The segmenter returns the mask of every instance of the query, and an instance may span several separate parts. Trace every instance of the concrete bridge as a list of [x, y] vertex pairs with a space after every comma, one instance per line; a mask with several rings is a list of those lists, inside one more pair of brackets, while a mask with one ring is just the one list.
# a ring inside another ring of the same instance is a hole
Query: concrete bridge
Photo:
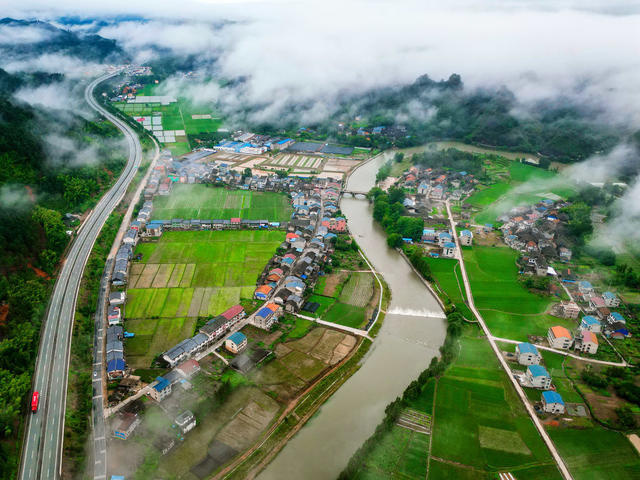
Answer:
[[366, 196], [368, 192], [364, 191], [346, 190], [342, 190], [341, 194], [349, 194], [355, 197], [355, 196], [359, 195]]

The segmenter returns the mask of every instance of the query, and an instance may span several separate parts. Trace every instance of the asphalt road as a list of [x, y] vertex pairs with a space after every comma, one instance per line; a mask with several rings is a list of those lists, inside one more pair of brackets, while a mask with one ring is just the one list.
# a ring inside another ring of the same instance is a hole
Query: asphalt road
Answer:
[[[105, 75], [91, 82], [85, 90], [85, 99], [90, 106], [110, 121], [123, 132], [128, 145], [129, 159], [121, 175], [115, 184], [101, 199], [80, 228], [69, 250], [56, 282], [42, 328], [40, 345], [33, 382], [33, 390], [40, 391], [40, 404], [37, 414], [29, 413], [23, 446], [19, 478], [24, 480], [33, 479], [55, 479], [61, 476], [65, 410], [67, 387], [70, 344], [77, 296], [84, 269], [93, 246], [107, 218], [123, 197], [140, 164], [142, 156], [141, 146], [136, 133], [125, 123], [102, 108], [93, 98], [93, 89], [101, 82], [115, 75], [115, 73]], [[94, 392], [103, 392], [100, 384], [94, 382]]]

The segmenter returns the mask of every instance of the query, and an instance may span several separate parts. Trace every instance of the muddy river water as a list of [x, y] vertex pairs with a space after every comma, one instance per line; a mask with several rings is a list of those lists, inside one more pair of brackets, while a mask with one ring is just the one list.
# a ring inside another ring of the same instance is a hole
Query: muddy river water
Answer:
[[[376, 270], [381, 273], [391, 290], [392, 298], [381, 330], [362, 362], [362, 366], [319, 410], [313, 418], [296, 434], [258, 478], [264, 480], [303, 479], [307, 480], [335, 479], [352, 455], [373, 432], [384, 416], [384, 407], [402, 393], [405, 388], [427, 366], [444, 341], [446, 327], [442, 310], [427, 288], [398, 253], [387, 246], [385, 233], [373, 220], [368, 200], [344, 197], [340, 207], [348, 221], [349, 229]], [[367, 191], [373, 186], [378, 168], [394, 153], [390, 152], [377, 156], [354, 171], [347, 184], [347, 190]]]

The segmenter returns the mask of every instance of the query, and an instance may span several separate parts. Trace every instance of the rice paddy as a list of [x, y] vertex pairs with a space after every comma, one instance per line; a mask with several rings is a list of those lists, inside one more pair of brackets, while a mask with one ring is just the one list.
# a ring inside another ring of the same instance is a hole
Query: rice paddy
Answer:
[[281, 231], [241, 231], [166, 232], [156, 243], [140, 243], [135, 254], [142, 254], [141, 262], [133, 264], [127, 293], [128, 299], [124, 312], [126, 329], [136, 334], [136, 338], [127, 341], [127, 361], [134, 368], [147, 368], [155, 356], [181, 340], [193, 334], [196, 318], [215, 315], [246, 298], [252, 298], [257, 278], [267, 262], [284, 237]]
[[270, 192], [261, 192], [238, 190], [230, 190], [220, 187], [213, 187], [202, 184], [175, 184], [171, 194], [167, 196], [159, 196], [154, 199], [153, 219], [169, 220], [174, 218], [191, 219], [224, 219], [237, 218], [257, 220], [267, 220], [271, 222], [281, 222], [289, 219], [292, 211], [289, 200], [285, 194]]

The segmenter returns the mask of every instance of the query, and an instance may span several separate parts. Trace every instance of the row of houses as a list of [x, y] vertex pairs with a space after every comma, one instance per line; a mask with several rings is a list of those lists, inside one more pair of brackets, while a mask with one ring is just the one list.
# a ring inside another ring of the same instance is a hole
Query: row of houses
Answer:
[[547, 413], [560, 414], [565, 412], [565, 405], [561, 396], [555, 390], [550, 390], [552, 383], [552, 378], [548, 371], [544, 367], [540, 365], [542, 358], [536, 346], [530, 343], [524, 342], [516, 345], [515, 350], [516, 358], [519, 364], [528, 366], [525, 372], [525, 384], [530, 387], [543, 389], [541, 398], [542, 410]]
[[197, 334], [192, 337], [183, 340], [170, 349], [163, 353], [162, 358], [172, 367], [185, 360], [190, 358], [196, 354], [205, 350], [221, 337], [246, 315], [244, 308], [240, 305], [235, 305], [210, 320], [201, 328]]
[[456, 202], [469, 195], [475, 190], [475, 186], [478, 182], [475, 176], [464, 171], [456, 172], [439, 168], [426, 168], [418, 165], [414, 165], [404, 172], [396, 184], [410, 190], [415, 189], [416, 194], [422, 199], [426, 199], [436, 201], [443, 201], [447, 199]]
[[[430, 228], [424, 228], [421, 239], [423, 243], [440, 247], [439, 254], [434, 251], [430, 252], [430, 255], [434, 257], [441, 255], [448, 258], [455, 258], [457, 247], [451, 231], [440, 231]], [[473, 243], [473, 233], [469, 230], [465, 229], [460, 231], [458, 240], [462, 246], [471, 246]]]

